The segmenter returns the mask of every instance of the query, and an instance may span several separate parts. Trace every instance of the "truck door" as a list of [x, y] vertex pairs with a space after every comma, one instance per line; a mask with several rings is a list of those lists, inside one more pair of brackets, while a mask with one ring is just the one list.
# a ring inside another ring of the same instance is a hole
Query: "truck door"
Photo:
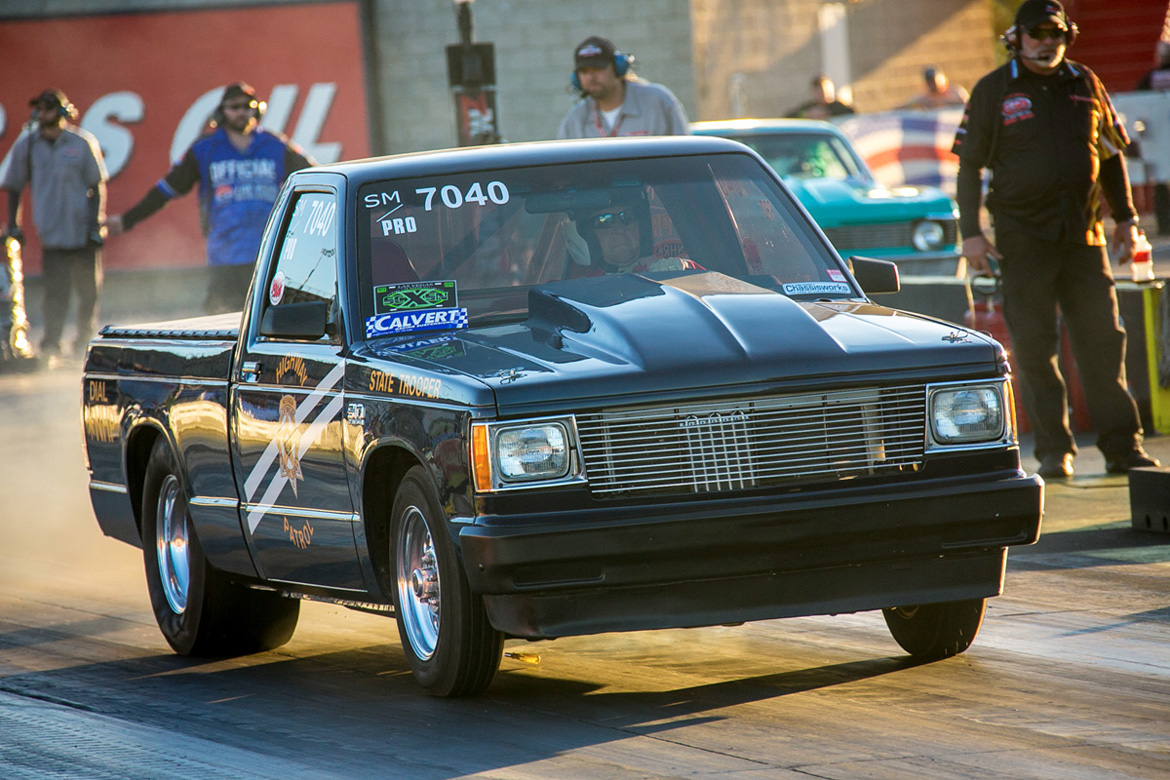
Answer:
[[339, 328], [338, 261], [338, 223], [343, 213], [336, 192], [310, 189], [292, 191], [282, 213], [274, 216], [267, 230], [277, 231], [275, 241], [266, 241], [261, 255], [277, 258], [254, 283], [251, 315], [241, 333], [241, 351], [235, 370], [239, 372], [232, 387], [235, 477], [242, 502], [241, 524], [259, 571], [266, 579], [310, 584], [355, 591], [365, 591], [355, 547], [353, 525], [356, 519], [348, 485], [343, 445], [345, 357]]

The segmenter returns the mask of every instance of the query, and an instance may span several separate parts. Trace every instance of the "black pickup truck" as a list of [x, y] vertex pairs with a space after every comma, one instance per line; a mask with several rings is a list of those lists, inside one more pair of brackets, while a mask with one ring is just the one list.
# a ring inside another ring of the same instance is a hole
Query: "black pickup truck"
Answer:
[[1007, 546], [1032, 544], [1039, 536], [1044, 482], [1021, 470], [1007, 360], [996, 341], [951, 324], [877, 306], [865, 294], [897, 290], [896, 269], [883, 261], [842, 260], [807, 214], [754, 151], [722, 138], [663, 138], [537, 143], [407, 155], [303, 170], [291, 175], [270, 217], [242, 314], [106, 329], [90, 344], [83, 380], [83, 418], [92, 503], [104, 533], [142, 548], [151, 599], [161, 632], [179, 654], [223, 656], [273, 648], [291, 638], [304, 597], [395, 616], [406, 655], [418, 683], [437, 696], [483, 692], [498, 669], [505, 640], [717, 624], [882, 609], [895, 640], [916, 658], [941, 658], [966, 650], [981, 625], [987, 598], [1001, 592]]

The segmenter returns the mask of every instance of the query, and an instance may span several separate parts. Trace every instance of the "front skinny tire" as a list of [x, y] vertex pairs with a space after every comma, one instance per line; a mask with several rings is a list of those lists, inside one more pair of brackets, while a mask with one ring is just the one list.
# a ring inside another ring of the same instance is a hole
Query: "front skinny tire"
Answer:
[[424, 470], [415, 466], [407, 473], [398, 489], [393, 506], [390, 544], [395, 612], [403, 650], [417, 682], [431, 694], [446, 697], [470, 696], [481, 693], [490, 685], [502, 659], [503, 635], [490, 625], [481, 597], [471, 592], [463, 568]]
[[893, 637], [907, 653], [919, 660], [936, 660], [949, 657], [964, 652], [973, 642], [982, 624], [986, 607], [986, 599], [967, 600], [883, 609], [883, 616]]

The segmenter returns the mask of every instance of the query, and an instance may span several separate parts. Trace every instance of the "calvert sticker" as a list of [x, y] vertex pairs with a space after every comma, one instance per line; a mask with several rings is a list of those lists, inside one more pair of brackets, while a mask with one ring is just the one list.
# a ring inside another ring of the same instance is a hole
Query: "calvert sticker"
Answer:
[[379, 315], [393, 312], [408, 311], [416, 311], [422, 309], [434, 309], [453, 308], [457, 306], [456, 282], [447, 280], [378, 285], [374, 288], [375, 315]]
[[787, 283], [782, 286], [784, 293], [790, 295], [827, 294], [838, 295], [849, 295], [854, 292], [848, 283], [828, 282], [809, 282], [807, 283]]
[[390, 335], [433, 330], [468, 328], [468, 316], [466, 308], [446, 308], [415, 312], [394, 312], [373, 316], [366, 320], [366, 338], [383, 335]]

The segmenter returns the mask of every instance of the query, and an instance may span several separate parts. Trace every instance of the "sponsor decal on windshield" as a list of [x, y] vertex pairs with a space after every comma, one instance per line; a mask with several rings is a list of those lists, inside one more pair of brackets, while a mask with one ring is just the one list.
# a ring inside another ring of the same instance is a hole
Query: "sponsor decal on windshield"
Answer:
[[828, 294], [833, 295], [850, 295], [853, 291], [849, 284], [834, 282], [806, 282], [804, 283], [787, 283], [782, 285], [783, 292], [788, 295]]
[[445, 308], [413, 312], [393, 312], [374, 316], [366, 319], [366, 334], [367, 338], [383, 335], [394, 335], [421, 331], [468, 328], [468, 316], [466, 308]]
[[430, 309], [448, 309], [457, 307], [457, 293], [455, 281], [420, 281], [420, 282], [377, 285], [374, 289], [374, 309], [375, 315], [407, 311], [416, 311]]

